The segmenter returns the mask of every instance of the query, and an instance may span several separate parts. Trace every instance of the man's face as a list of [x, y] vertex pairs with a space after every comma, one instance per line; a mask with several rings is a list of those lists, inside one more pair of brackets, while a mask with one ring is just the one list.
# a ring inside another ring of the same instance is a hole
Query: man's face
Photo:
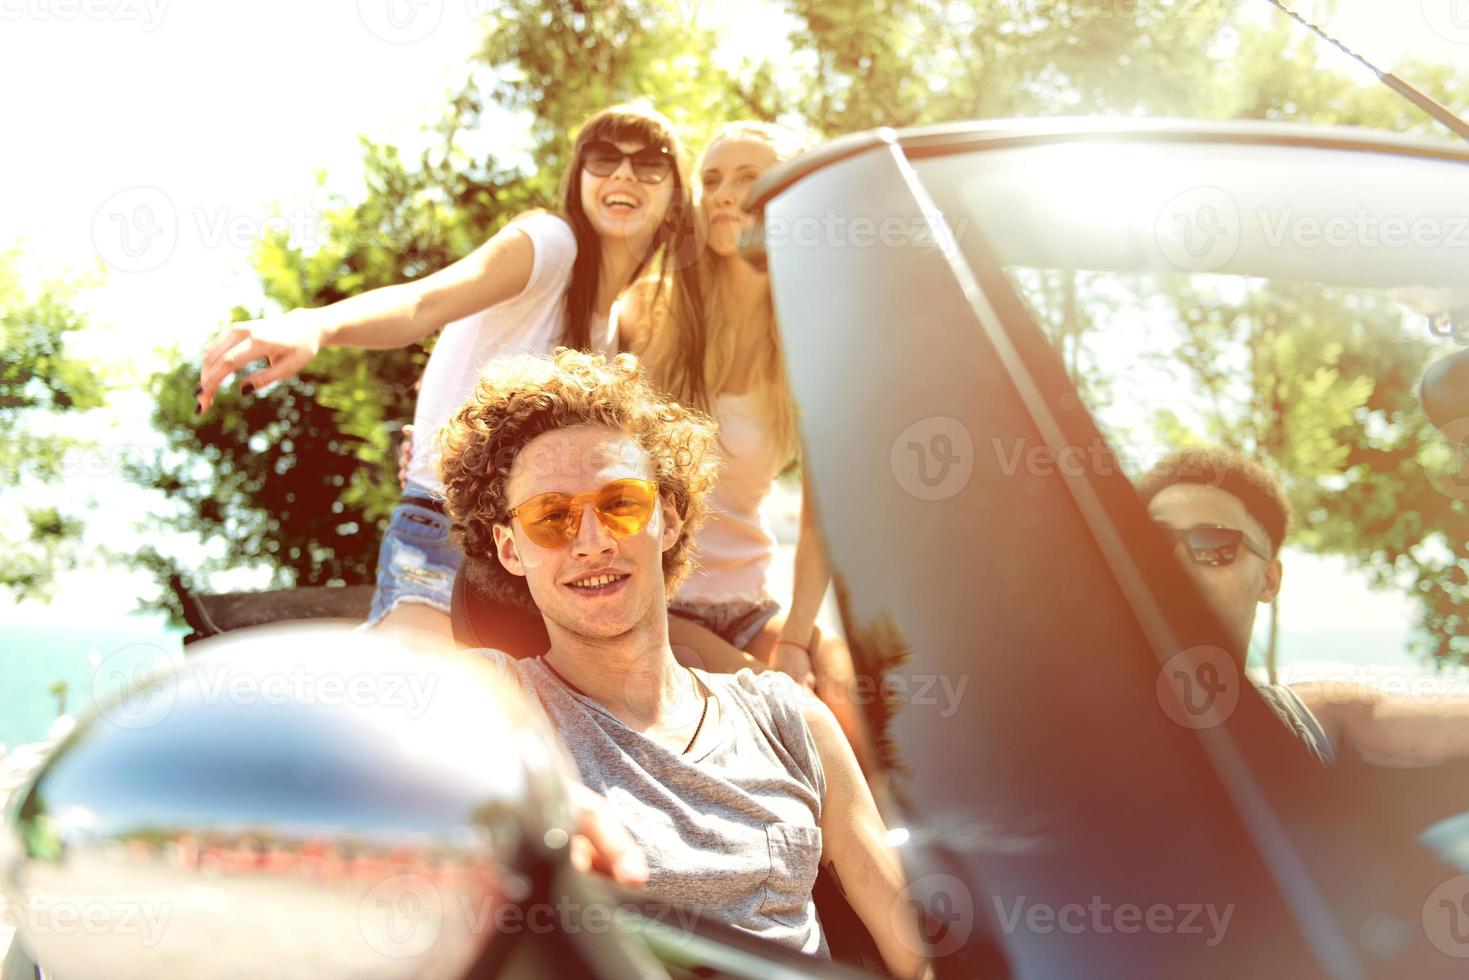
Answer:
[[[1279, 558], [1263, 559], [1241, 543], [1233, 563], [1226, 565], [1202, 565], [1197, 563], [1180, 547], [1180, 559], [1195, 577], [1207, 599], [1226, 623], [1242, 652], [1246, 650], [1259, 604], [1272, 602], [1280, 587], [1282, 568]], [[1166, 487], [1149, 502], [1148, 511], [1152, 519], [1176, 529], [1186, 529], [1202, 526], [1220, 526], [1242, 530], [1245, 536], [1268, 552], [1270, 538], [1237, 497], [1217, 487], [1200, 484], [1181, 483]]]
[[[499, 561], [510, 573], [525, 576], [532, 596], [547, 622], [583, 638], [610, 639], [622, 636], [667, 609], [661, 555], [677, 542], [683, 523], [666, 495], [659, 500], [646, 527], [626, 537], [616, 538], [597, 516], [592, 503], [583, 502], [580, 526], [571, 543], [558, 547], [545, 547], [530, 539], [518, 517], [494, 528]], [[585, 425], [548, 432], [530, 441], [516, 457], [507, 482], [507, 498], [512, 508], [541, 493], [554, 492], [572, 495], [597, 491], [616, 479], [654, 479], [651, 461], [634, 439], [619, 430], [601, 426]], [[595, 588], [577, 583], [612, 575], [613, 583]]]

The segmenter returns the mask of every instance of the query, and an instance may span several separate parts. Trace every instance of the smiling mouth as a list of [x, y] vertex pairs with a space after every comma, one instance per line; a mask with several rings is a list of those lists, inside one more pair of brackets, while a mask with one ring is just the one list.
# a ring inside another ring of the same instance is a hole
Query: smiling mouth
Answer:
[[568, 583], [567, 587], [580, 593], [591, 596], [607, 594], [617, 590], [631, 576], [628, 574], [606, 574], [602, 575], [591, 576]]
[[606, 196], [602, 199], [603, 206], [611, 211], [622, 213], [629, 213], [635, 210], [640, 206], [638, 201], [630, 195], [619, 193], [614, 193]]

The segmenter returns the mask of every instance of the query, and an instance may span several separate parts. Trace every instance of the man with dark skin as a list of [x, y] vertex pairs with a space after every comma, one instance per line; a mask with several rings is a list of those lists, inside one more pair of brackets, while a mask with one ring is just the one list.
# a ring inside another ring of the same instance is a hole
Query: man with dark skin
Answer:
[[[1285, 574], [1279, 552], [1290, 526], [1289, 503], [1278, 481], [1260, 464], [1236, 452], [1215, 448], [1175, 450], [1139, 479], [1138, 487], [1154, 520], [1179, 534], [1179, 555], [1208, 600], [1232, 632], [1237, 650], [1247, 650], [1257, 610], [1275, 599]], [[1273, 708], [1328, 761], [1345, 750], [1375, 765], [1424, 766], [1469, 756], [1469, 696], [1416, 697], [1394, 694], [1366, 684], [1319, 681], [1261, 688]]]

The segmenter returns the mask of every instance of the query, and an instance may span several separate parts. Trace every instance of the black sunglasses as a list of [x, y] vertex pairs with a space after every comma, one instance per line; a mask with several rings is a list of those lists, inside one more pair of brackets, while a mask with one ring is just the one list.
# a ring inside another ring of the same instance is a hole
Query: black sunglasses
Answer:
[[583, 151], [583, 164], [587, 171], [599, 177], [610, 176], [618, 170], [624, 159], [630, 161], [633, 173], [638, 181], [648, 184], [659, 184], [673, 172], [673, 160], [665, 148], [646, 146], [632, 153], [625, 152], [613, 143], [605, 140], [595, 140], [587, 143]]
[[1246, 536], [1242, 530], [1223, 526], [1203, 525], [1183, 529], [1175, 528], [1159, 522], [1158, 526], [1174, 537], [1177, 542], [1183, 545], [1194, 562], [1201, 565], [1216, 566], [1229, 566], [1235, 561], [1241, 544], [1263, 560], [1270, 561], [1270, 555]]

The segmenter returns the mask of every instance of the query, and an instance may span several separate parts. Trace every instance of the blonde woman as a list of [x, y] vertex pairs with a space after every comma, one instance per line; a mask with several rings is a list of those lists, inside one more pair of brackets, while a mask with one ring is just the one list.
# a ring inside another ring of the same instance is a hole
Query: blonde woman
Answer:
[[[840, 637], [824, 635], [815, 622], [831, 576], [816, 528], [809, 485], [803, 477], [802, 517], [795, 559], [793, 594], [786, 609], [767, 587], [776, 543], [759, 510], [778, 476], [796, 457], [798, 448], [793, 402], [785, 374], [768, 277], [738, 256], [738, 236], [753, 218], [742, 206], [753, 182], [770, 167], [802, 150], [802, 141], [790, 130], [762, 123], [742, 122], [724, 126], [706, 149], [695, 172], [695, 212], [705, 245], [694, 261], [665, 284], [642, 280], [620, 301], [617, 314], [623, 347], [640, 355], [653, 381], [682, 404], [704, 410], [719, 423], [720, 476], [710, 498], [710, 516], [697, 538], [697, 566], [670, 604], [672, 642], [690, 647], [713, 661], [728, 661], [734, 647], [814, 688], [834, 711], [860, 759], [868, 757], [859, 717], [850, 697], [851, 655]], [[723, 641], [711, 645], [707, 629]]]

